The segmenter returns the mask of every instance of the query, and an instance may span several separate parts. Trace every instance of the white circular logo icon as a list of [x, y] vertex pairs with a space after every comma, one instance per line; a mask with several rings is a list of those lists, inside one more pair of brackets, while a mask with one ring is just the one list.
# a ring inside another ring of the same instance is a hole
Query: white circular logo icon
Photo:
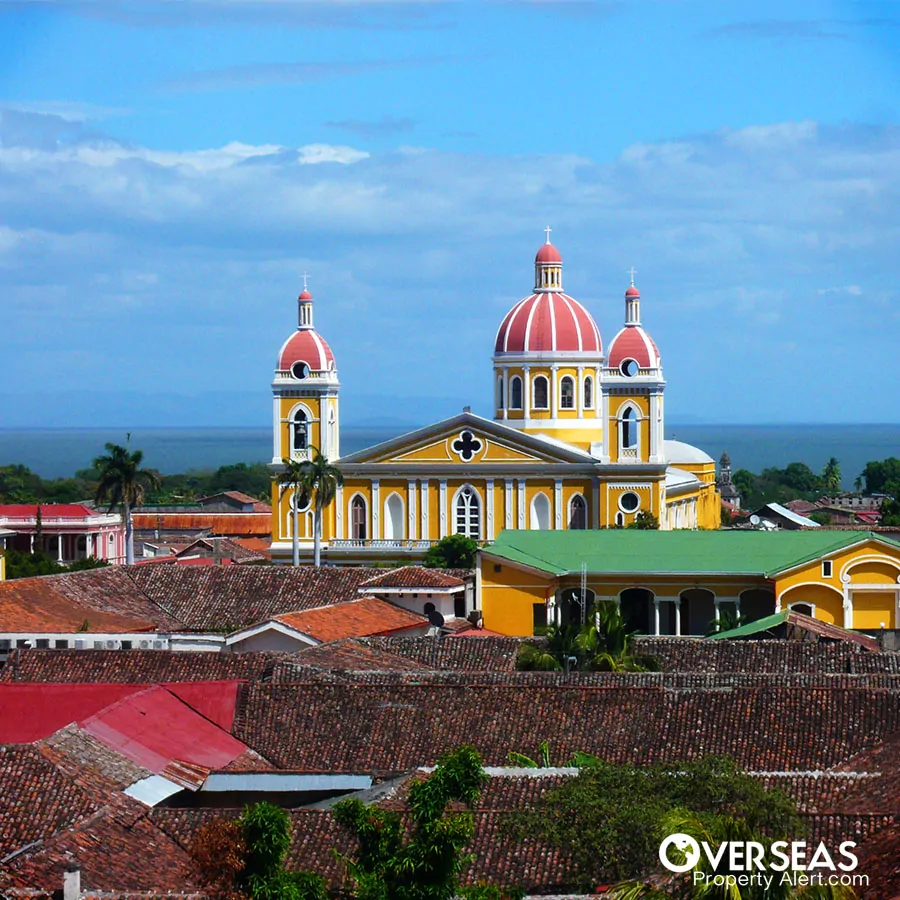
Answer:
[[[662, 864], [670, 871], [677, 873], [684, 873], [692, 869], [700, 859], [700, 849], [696, 839], [681, 833], [677, 833], [666, 837], [659, 847], [659, 858]], [[671, 861], [668, 855], [669, 849], [673, 846], [684, 855], [684, 862], [680, 864]]]

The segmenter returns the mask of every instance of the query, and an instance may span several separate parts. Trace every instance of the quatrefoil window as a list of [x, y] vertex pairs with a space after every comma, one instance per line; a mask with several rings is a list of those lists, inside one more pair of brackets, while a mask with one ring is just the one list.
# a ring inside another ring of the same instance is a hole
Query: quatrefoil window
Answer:
[[467, 462], [472, 460], [477, 452], [481, 450], [483, 445], [481, 441], [475, 437], [471, 431], [466, 430], [462, 432], [458, 438], [451, 445], [452, 449], [460, 456], [462, 460]]

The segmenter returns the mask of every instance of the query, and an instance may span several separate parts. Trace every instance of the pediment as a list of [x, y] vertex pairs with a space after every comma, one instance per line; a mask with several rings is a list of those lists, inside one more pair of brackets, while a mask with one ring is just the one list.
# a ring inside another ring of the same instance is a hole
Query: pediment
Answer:
[[576, 448], [548, 442], [468, 413], [449, 419], [342, 458], [341, 464], [383, 463], [388, 464], [457, 464], [464, 465], [481, 464], [534, 464], [560, 462], [590, 462], [590, 457]]

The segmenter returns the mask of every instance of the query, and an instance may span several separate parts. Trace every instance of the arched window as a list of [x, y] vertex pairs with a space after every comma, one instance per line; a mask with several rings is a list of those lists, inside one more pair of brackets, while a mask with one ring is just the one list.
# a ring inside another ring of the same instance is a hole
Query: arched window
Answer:
[[593, 379], [590, 375], [584, 377], [583, 390], [584, 409], [593, 409]]
[[403, 540], [404, 506], [401, 498], [397, 493], [392, 493], [386, 500], [384, 506], [384, 538], [388, 540]]
[[356, 495], [351, 502], [351, 534], [353, 539], [358, 540], [367, 540], [367, 511], [365, 499], [361, 495]]
[[575, 405], [574, 398], [574, 382], [571, 377], [565, 376], [560, 383], [560, 407], [563, 409], [573, 409]]
[[637, 447], [637, 427], [636, 414], [634, 408], [630, 406], [621, 413], [620, 431], [621, 449], [632, 449]]
[[306, 451], [308, 447], [308, 421], [306, 413], [302, 409], [298, 409], [294, 415], [292, 423], [292, 447], [293, 451]]
[[583, 530], [587, 528], [587, 516], [586, 503], [584, 498], [581, 494], [576, 494], [571, 498], [569, 509], [569, 528], [576, 530]]
[[522, 379], [518, 376], [514, 376], [510, 383], [510, 408], [512, 409], [521, 410], [523, 406], [522, 387]]
[[540, 375], [535, 377], [533, 384], [533, 407], [536, 409], [548, 409], [549, 405], [548, 398], [549, 394], [548, 381], [545, 376]]
[[538, 493], [533, 499], [531, 504], [530, 521], [530, 526], [532, 530], [549, 530], [551, 526], [551, 512], [549, 499], [544, 493]]
[[480, 538], [480, 504], [478, 494], [468, 485], [459, 490], [456, 500], [456, 533], [475, 539]]
[[504, 387], [503, 378], [502, 376], [497, 379], [497, 409], [504, 409]]
[[615, 515], [615, 526], [619, 528], [624, 527], [625, 521], [625, 517], [623, 512], [619, 511]]

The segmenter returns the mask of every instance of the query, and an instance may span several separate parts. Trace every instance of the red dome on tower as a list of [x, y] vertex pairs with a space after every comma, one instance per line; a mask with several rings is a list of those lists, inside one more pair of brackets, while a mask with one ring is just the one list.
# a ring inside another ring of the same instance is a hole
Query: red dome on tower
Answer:
[[626, 298], [632, 297], [636, 298], [640, 298], [640, 294], [638, 289], [633, 284], [627, 288], [625, 294]]
[[279, 354], [277, 368], [281, 371], [289, 371], [296, 362], [305, 362], [311, 371], [326, 371], [334, 369], [335, 365], [334, 356], [327, 342], [312, 329], [302, 329], [294, 332], [283, 346]]
[[573, 298], [562, 293], [552, 292], [534, 293], [516, 304], [505, 317], [497, 333], [495, 344], [495, 353], [552, 352], [581, 352], [602, 355], [602, 342], [597, 326], [590, 314]]
[[642, 368], [658, 368], [660, 364], [660, 355], [655, 343], [639, 324], [638, 326], [627, 326], [620, 331], [613, 340], [609, 348], [609, 354], [607, 364], [608, 368], [618, 368], [627, 360], [632, 359]]
[[538, 251], [535, 258], [535, 263], [561, 263], [562, 259], [558, 250], [549, 241], [542, 245]]

